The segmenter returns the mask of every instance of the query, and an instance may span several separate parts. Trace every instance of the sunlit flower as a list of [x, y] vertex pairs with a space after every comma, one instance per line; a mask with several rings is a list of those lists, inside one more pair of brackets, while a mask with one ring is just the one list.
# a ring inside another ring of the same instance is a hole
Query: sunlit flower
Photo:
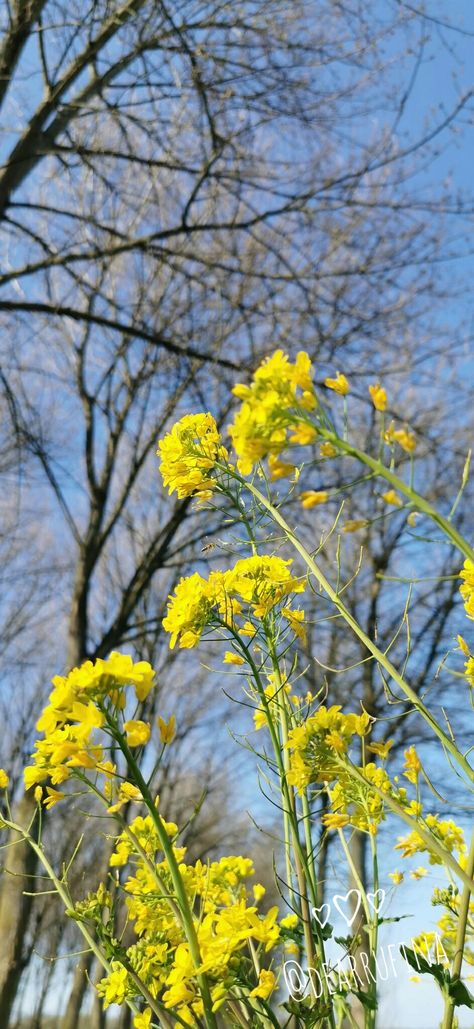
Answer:
[[385, 389], [378, 383], [373, 385], [369, 385], [368, 389], [372, 399], [373, 404], [376, 410], [383, 412], [386, 410], [387, 402], [387, 397]]
[[311, 490], [303, 492], [298, 496], [303, 508], [310, 509], [317, 505], [324, 504], [328, 499], [329, 493], [324, 490], [319, 491]]
[[329, 377], [324, 380], [324, 385], [340, 395], [344, 396], [348, 394], [350, 390], [350, 385], [345, 375], [338, 371], [336, 378], [331, 378]]

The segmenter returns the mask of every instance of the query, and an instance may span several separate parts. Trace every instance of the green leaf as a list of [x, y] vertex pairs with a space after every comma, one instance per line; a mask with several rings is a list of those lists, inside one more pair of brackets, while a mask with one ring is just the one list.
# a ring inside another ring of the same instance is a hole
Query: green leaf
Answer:
[[465, 1006], [471, 1009], [474, 1009], [474, 997], [461, 979], [457, 978], [455, 979], [450, 979], [447, 984], [447, 989], [450, 997], [452, 997], [455, 1003], [455, 1006]]
[[377, 999], [372, 994], [366, 993], [362, 991], [356, 990], [351, 991], [359, 1000], [366, 1009], [374, 1012], [377, 1008]]
[[405, 959], [416, 972], [421, 972], [433, 976], [442, 990], [446, 993], [447, 981], [449, 974], [441, 964], [435, 963], [431, 963], [419, 953], [415, 953], [414, 950], [404, 946], [400, 946], [400, 952]]

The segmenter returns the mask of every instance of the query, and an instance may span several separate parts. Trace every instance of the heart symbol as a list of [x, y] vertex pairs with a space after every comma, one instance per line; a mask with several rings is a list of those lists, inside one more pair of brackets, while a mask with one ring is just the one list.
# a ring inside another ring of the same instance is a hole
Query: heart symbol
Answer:
[[383, 889], [379, 889], [373, 893], [367, 893], [367, 900], [369, 904], [373, 909], [376, 914], [379, 914], [384, 904], [385, 900], [386, 893]]
[[321, 927], [321, 929], [325, 927], [329, 920], [330, 914], [331, 909], [329, 904], [325, 903], [320, 907], [314, 907], [311, 909], [312, 915], [317, 921]]
[[[338, 912], [344, 919], [349, 927], [351, 927], [357, 915], [361, 905], [362, 900], [360, 891], [356, 889], [350, 889], [346, 895], [337, 895], [333, 897], [334, 904]], [[346, 904], [350, 897], [354, 896], [356, 903], [355, 908], [351, 916], [349, 918], [341, 907], [339, 901]]]

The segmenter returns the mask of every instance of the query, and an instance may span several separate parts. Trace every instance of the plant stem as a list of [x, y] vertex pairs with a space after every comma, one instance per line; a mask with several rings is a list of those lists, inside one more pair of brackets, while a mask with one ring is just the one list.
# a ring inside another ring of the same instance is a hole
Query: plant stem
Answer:
[[[474, 891], [474, 881], [469, 887], [466, 882], [461, 896], [456, 936], [454, 957], [452, 967], [452, 980], [455, 981], [461, 977], [464, 948], [471, 896]], [[454, 997], [448, 996], [446, 1000], [442, 1029], [452, 1029], [455, 1006]], [[466, 867], [466, 873], [473, 879], [474, 875], [474, 833], [473, 831]]]
[[[191, 957], [195, 968], [198, 969], [202, 963], [194, 920], [188, 898], [171, 842], [162, 819], [157, 810], [148, 786], [142, 775], [133, 755], [122, 735], [114, 730], [117, 741], [133, 774], [135, 782], [141, 793], [158, 834], [159, 840], [169, 868], [182, 917], [183, 925], [188, 943]], [[206, 975], [197, 972], [197, 978], [201, 993], [207, 1026], [211, 1029], [217, 1029], [217, 1022], [212, 1009], [212, 1002]]]
[[284, 531], [287, 537], [304, 560], [307, 566], [341, 615], [379, 664], [397, 684], [413, 706], [422, 716], [469, 779], [474, 782], [474, 770], [453, 741], [444, 731], [426, 706], [388, 658], [366, 634], [347, 608], [322, 571], [280, 513], [252, 483], [247, 483], [247, 488], [266, 509], [275, 521]]
[[[41, 845], [36, 842], [27, 830], [13, 822], [4, 820], [4, 825], [19, 834], [28, 845], [32, 848], [53, 884], [57, 893], [63, 902], [66, 911], [72, 912], [71, 918], [75, 915], [74, 903], [67, 887], [56, 875]], [[85, 923], [78, 917], [74, 919], [79, 930], [97, 959], [108, 974], [112, 971], [111, 964], [101, 950]], [[171, 1023], [163, 1013], [158, 1010], [153, 999], [144, 985], [136, 974], [131, 969], [127, 968], [138, 989], [159, 1019], [163, 1029], [170, 1029]], [[126, 1003], [135, 1015], [139, 1014], [139, 1010], [133, 1001], [127, 999]]]
[[349, 456], [353, 457], [371, 469], [374, 474], [383, 478], [410, 500], [411, 504], [430, 518], [462, 553], [467, 558], [474, 561], [474, 550], [463, 536], [456, 529], [447, 518], [442, 515], [422, 496], [387, 467], [379, 460], [373, 458], [365, 452], [354, 446], [334, 433], [318, 425], [318, 433], [340, 450]]

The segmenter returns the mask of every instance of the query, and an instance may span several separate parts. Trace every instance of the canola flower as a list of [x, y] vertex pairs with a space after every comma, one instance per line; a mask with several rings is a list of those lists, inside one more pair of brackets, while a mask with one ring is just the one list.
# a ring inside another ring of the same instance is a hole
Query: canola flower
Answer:
[[[104, 727], [105, 717], [100, 705], [107, 703], [119, 711], [126, 705], [126, 690], [132, 687], [137, 701], [144, 701], [155, 684], [155, 673], [150, 664], [144, 661], [134, 663], [129, 655], [113, 652], [108, 659], [97, 659], [94, 663], [88, 660], [65, 676], [55, 676], [52, 681], [53, 687], [49, 700], [37, 723], [37, 730], [45, 735], [36, 741], [31, 765], [25, 768], [24, 779], [26, 789], [50, 780], [53, 786], [63, 783], [72, 775], [75, 769], [83, 770], [99, 769], [103, 760], [103, 744], [97, 740], [97, 732]], [[150, 729], [142, 722], [129, 722], [129, 728], [134, 747], [147, 741]], [[49, 789], [45, 805], [50, 807], [64, 796], [62, 792]]]
[[159, 443], [157, 452], [161, 458], [160, 469], [164, 484], [168, 489], [170, 494], [176, 490], [179, 500], [196, 494], [204, 499], [211, 494], [215, 484], [212, 473], [217, 461], [227, 461], [228, 453], [223, 444], [214, 417], [209, 413], [201, 413], [194, 415], [186, 415], [178, 421]]
[[387, 395], [385, 390], [380, 383], [375, 383], [377, 384], [369, 385], [368, 389], [375, 409], [381, 412], [385, 412], [387, 405]]
[[237, 468], [244, 475], [250, 474], [257, 463], [268, 457], [272, 477], [276, 479], [292, 472], [295, 467], [278, 461], [278, 457], [289, 442], [304, 444], [314, 441], [317, 431], [309, 425], [298, 425], [298, 411], [312, 411], [317, 403], [312, 377], [312, 366], [308, 355], [304, 352], [298, 353], [295, 362], [291, 362], [283, 350], [278, 350], [258, 367], [249, 386], [240, 384], [234, 387], [232, 392], [243, 402], [228, 430], [238, 459]]
[[[266, 892], [260, 883], [249, 884], [255, 875], [252, 860], [242, 856], [226, 856], [209, 863], [186, 861], [186, 848], [173, 843], [174, 852], [188, 896], [194, 897], [195, 925], [201, 959], [200, 969], [194, 966], [181, 923], [168, 899], [173, 890], [167, 863], [160, 854], [160, 845], [151, 816], [139, 817], [130, 824], [130, 833], [119, 834], [110, 862], [112, 868], [128, 866], [129, 870], [123, 884], [129, 921], [136, 937], [127, 948], [125, 963], [113, 962], [111, 972], [100, 981], [98, 991], [105, 1006], [136, 996], [136, 987], [125, 965], [129, 966], [140, 978], [153, 998], [158, 998], [165, 1008], [176, 1013], [186, 1025], [194, 1026], [204, 1012], [197, 979], [198, 972], [205, 972], [209, 981], [213, 1010], [217, 1011], [234, 992], [237, 997], [244, 981], [249, 982], [248, 996], [266, 1000], [276, 987], [276, 975], [270, 970], [261, 971], [256, 986], [249, 978], [248, 946], [250, 942], [257, 952], [270, 953], [280, 942], [281, 934], [277, 919], [279, 909], [275, 906], [262, 914], [257, 906]], [[103, 907], [111, 904], [109, 895], [103, 886], [78, 906], [81, 913], [101, 924]], [[178, 826], [167, 822], [167, 831], [171, 839], [176, 841]], [[131, 837], [138, 840], [143, 854], [136, 853]]]
[[462, 584], [460, 588], [460, 592], [464, 602], [464, 606], [466, 613], [469, 618], [474, 619], [474, 562], [467, 558], [460, 573], [460, 577], [462, 580]]
[[[242, 628], [245, 633], [249, 616], [261, 619], [285, 598], [304, 590], [304, 583], [290, 572], [291, 561], [274, 556], [255, 555], [237, 561], [233, 568], [223, 572], [212, 572], [207, 580], [197, 573], [180, 580], [174, 594], [170, 596], [166, 615], [162, 625], [170, 635], [170, 648], [173, 649], [179, 640], [179, 648], [190, 649], [198, 644], [206, 627], [223, 623], [233, 628], [240, 625], [238, 619], [242, 614], [244, 624]], [[291, 620], [294, 624], [302, 622], [299, 614], [292, 614]], [[241, 663], [232, 658], [230, 663]]]
[[346, 396], [350, 391], [350, 386], [349, 382], [344, 374], [338, 371], [335, 378], [327, 377], [324, 381], [324, 386], [342, 396]]

